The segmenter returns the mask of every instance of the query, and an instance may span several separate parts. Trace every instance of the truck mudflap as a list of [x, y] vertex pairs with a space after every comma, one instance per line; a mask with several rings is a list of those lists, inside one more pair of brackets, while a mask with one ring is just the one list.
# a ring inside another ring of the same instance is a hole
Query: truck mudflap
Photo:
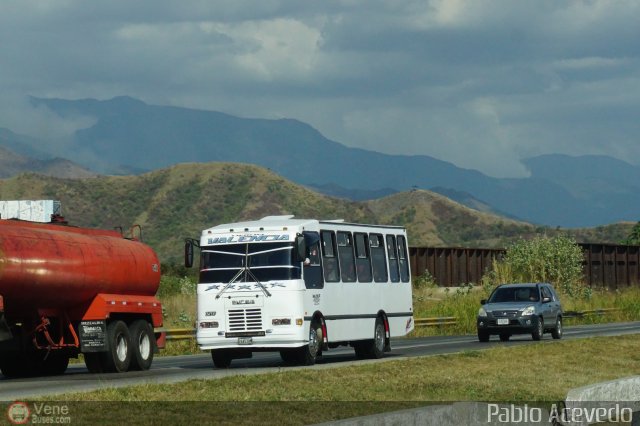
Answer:
[[3, 298], [0, 294], [0, 342], [13, 339], [13, 337], [4, 315], [4, 309]]

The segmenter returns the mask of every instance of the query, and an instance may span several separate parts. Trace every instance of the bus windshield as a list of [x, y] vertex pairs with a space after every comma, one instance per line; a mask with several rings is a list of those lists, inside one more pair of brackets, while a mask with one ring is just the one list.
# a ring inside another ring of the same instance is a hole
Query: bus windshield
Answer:
[[271, 243], [231, 244], [226, 245], [204, 246], [201, 251], [200, 283], [227, 283], [237, 276], [234, 282], [254, 282], [254, 277], [261, 282], [277, 280], [301, 279], [301, 269], [298, 262], [293, 262], [293, 243]]

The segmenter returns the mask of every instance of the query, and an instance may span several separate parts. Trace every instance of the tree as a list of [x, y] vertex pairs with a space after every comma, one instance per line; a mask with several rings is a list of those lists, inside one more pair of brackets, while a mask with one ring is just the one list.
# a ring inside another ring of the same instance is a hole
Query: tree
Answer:
[[585, 294], [586, 288], [583, 283], [583, 272], [582, 265], [584, 257], [581, 249], [573, 239], [564, 236], [549, 237], [539, 237], [529, 240], [522, 239], [508, 246], [504, 258], [494, 263], [494, 277], [503, 283], [513, 282], [549, 282], [564, 293], [570, 296], [581, 296]]
[[640, 221], [636, 223], [627, 237], [623, 242], [624, 244], [631, 245], [640, 245]]

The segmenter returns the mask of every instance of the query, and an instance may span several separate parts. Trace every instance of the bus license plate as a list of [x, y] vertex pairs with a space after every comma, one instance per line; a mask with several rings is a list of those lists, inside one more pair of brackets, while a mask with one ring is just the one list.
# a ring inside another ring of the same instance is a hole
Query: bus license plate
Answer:
[[252, 337], [239, 337], [238, 340], [238, 344], [241, 345], [251, 345], [252, 343]]
[[498, 318], [497, 321], [497, 325], [508, 325], [509, 323], [509, 319], [507, 318]]

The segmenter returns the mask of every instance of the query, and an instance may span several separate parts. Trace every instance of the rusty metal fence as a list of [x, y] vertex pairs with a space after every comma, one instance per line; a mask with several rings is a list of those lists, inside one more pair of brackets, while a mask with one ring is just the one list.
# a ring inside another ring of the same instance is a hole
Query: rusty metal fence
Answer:
[[427, 270], [439, 286], [448, 287], [469, 283], [479, 283], [482, 277], [491, 267], [494, 260], [503, 255], [505, 251], [501, 249], [463, 248], [458, 247], [448, 248], [418, 247], [409, 247], [409, 253], [412, 276], [417, 277], [423, 275]]
[[[448, 287], [471, 283], [480, 284], [483, 275], [491, 269], [494, 260], [504, 255], [505, 249], [468, 248], [454, 247], [409, 247], [409, 253], [412, 276], [417, 277], [423, 275], [427, 270], [439, 286]], [[640, 246], [604, 244], [580, 243], [584, 256], [583, 266], [585, 281], [589, 286], [606, 287], [614, 289], [640, 285]]]

